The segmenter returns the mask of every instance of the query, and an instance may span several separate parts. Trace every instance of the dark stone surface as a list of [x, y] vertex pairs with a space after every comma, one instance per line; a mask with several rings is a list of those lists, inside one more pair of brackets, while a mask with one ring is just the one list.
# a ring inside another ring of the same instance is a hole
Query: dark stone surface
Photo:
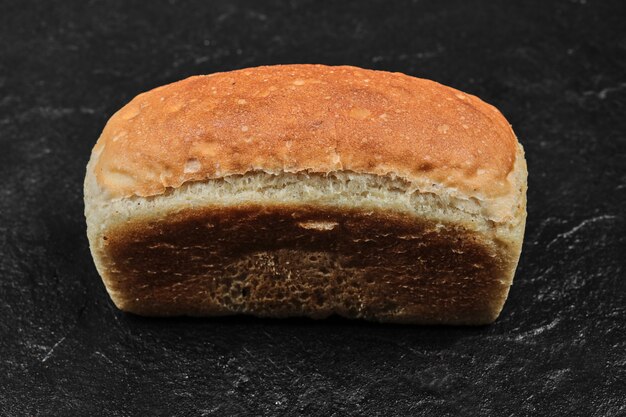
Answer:
[[[626, 1], [505, 2], [269, 1], [121, 1], [0, 2], [0, 331], [0, 416], [105, 415], [109, 416], [308, 415], [551, 415], [626, 416], [626, 218]], [[499, 107], [509, 119], [526, 149], [529, 166], [529, 218], [524, 249], [517, 277], [501, 318], [492, 327], [470, 328], [387, 326], [333, 319], [320, 322], [304, 320], [275, 321], [246, 318], [210, 319], [146, 319], [120, 313], [112, 306], [89, 256], [82, 210], [82, 182], [88, 154], [109, 115], [139, 92], [190, 75], [264, 64], [292, 62], [346, 63], [431, 78], [480, 96]]]

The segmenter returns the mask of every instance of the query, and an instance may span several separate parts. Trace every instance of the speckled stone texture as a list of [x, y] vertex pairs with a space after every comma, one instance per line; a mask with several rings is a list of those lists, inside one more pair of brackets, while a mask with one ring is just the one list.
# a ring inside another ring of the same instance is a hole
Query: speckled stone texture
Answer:
[[[413, 1], [76, 1], [54, 2], [0, 1], [0, 249], [0, 416], [146, 416], [309, 415], [317, 416], [460, 415], [485, 416], [539, 415], [626, 416], [626, 70], [626, 1]], [[430, 78], [480, 96], [500, 108], [512, 123], [526, 150], [529, 167], [529, 216], [526, 239], [517, 277], [501, 317], [494, 325], [478, 328], [389, 326], [343, 320], [173, 319], [146, 319], [118, 312], [110, 301], [89, 256], [82, 210], [82, 181], [89, 152], [109, 116], [138, 92], [188, 76], [263, 64], [304, 62], [358, 65]]]

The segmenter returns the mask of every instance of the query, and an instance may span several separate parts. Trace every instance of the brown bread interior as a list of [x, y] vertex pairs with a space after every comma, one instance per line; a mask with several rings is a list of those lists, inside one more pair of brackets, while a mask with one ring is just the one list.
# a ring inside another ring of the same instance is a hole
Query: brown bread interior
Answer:
[[143, 315], [223, 315], [242, 313], [273, 317], [302, 316], [321, 318], [334, 314], [351, 318], [429, 324], [480, 324], [492, 322], [500, 312], [510, 285], [508, 278], [512, 260], [506, 247], [478, 232], [432, 220], [416, 221], [415, 217], [399, 213], [301, 205], [244, 205], [236, 207], [206, 207], [183, 210], [162, 219], [136, 219], [108, 231], [102, 237], [102, 262], [108, 267], [107, 288], [119, 296], [113, 298], [120, 309]]

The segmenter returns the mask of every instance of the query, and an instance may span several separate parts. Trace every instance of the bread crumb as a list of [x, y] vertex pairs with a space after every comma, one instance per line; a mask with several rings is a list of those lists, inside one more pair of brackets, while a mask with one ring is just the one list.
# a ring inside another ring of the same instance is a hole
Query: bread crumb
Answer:
[[337, 222], [325, 221], [307, 221], [303, 222], [298, 222], [298, 226], [305, 229], [309, 230], [314, 229], [312, 230], [328, 231], [333, 230], [338, 224]]

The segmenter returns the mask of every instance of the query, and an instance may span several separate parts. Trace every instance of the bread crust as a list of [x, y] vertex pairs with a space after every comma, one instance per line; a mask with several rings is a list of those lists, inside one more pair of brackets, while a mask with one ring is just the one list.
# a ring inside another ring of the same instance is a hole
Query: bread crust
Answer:
[[326, 173], [345, 170], [376, 175], [395, 175], [422, 186], [431, 182], [480, 198], [493, 198], [511, 193], [512, 185], [509, 177], [515, 162], [517, 141], [508, 123], [498, 110], [473, 96], [431, 81], [400, 74], [345, 66], [333, 67], [318, 65], [278, 65], [193, 77], [140, 94], [115, 114], [108, 122], [96, 146], [101, 155], [95, 168], [98, 183], [105, 190], [118, 197], [157, 195], [191, 181], [200, 181], [259, 170], [270, 173], [303, 172]]

